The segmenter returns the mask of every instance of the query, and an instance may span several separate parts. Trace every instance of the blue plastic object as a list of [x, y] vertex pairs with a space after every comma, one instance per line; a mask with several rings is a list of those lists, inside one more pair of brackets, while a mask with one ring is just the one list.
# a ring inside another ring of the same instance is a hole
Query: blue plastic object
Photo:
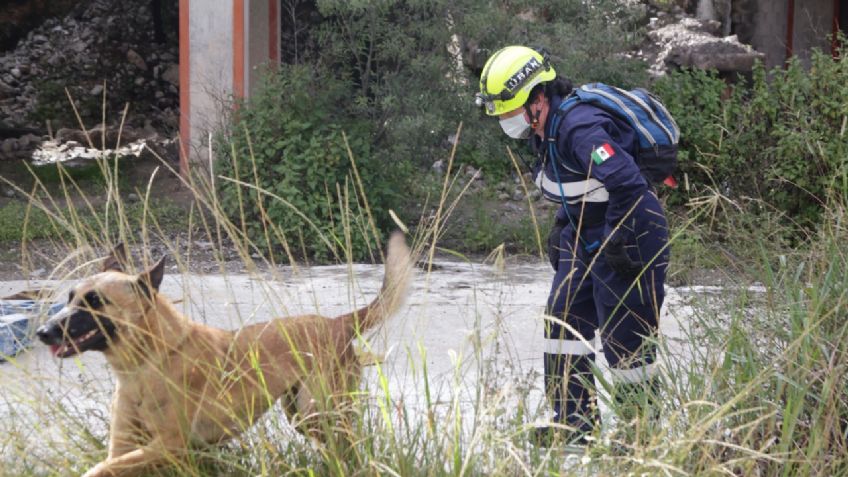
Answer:
[[45, 314], [50, 317], [63, 307], [64, 303], [49, 303], [31, 300], [0, 300], [0, 362], [6, 361], [9, 357], [13, 357], [29, 347], [32, 341], [33, 329], [38, 317]]
[[31, 319], [31, 315], [19, 314], [9, 314], [11, 315], [0, 316], [0, 361], [4, 361], [8, 357], [13, 357], [29, 346], [31, 340], [29, 331]]

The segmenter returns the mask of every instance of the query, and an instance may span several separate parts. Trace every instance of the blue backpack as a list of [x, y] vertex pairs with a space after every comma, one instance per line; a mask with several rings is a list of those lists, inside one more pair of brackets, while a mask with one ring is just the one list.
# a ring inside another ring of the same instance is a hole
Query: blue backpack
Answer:
[[[551, 131], [557, 131], [560, 123], [571, 109], [582, 102], [590, 103], [627, 122], [637, 134], [639, 141], [639, 149], [633, 157], [643, 176], [651, 183], [661, 183], [673, 173], [677, 166], [677, 155], [679, 135], [679, 128], [671, 115], [662, 103], [650, 93], [642, 88], [628, 91], [601, 83], [588, 83], [577, 89], [561, 103], [552, 120]], [[550, 156], [554, 158], [560, 158], [556, 150], [557, 138], [553, 137], [549, 142]]]

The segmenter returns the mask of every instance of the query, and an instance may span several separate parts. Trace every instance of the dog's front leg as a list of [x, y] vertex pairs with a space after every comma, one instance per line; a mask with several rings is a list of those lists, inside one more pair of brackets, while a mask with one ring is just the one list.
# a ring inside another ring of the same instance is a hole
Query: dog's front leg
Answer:
[[152, 467], [170, 462], [176, 455], [172, 452], [166, 452], [160, 443], [154, 443], [149, 446], [138, 448], [115, 458], [108, 458], [98, 464], [83, 475], [83, 477], [130, 477], [138, 475], [145, 471], [150, 471]]
[[140, 443], [138, 437], [141, 429], [139, 429], [140, 423], [137, 417], [136, 407], [132, 403], [121, 391], [121, 386], [119, 381], [112, 401], [108, 448], [108, 459], [113, 459], [125, 454], [139, 447]]

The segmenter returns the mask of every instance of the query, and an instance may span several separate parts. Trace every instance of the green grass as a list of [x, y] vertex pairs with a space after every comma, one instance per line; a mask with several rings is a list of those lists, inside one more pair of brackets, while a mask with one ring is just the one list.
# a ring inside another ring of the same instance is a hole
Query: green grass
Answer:
[[[0, 242], [18, 242], [26, 240], [53, 238], [69, 239], [75, 235], [74, 227], [99, 227], [109, 217], [106, 206], [95, 206], [81, 210], [75, 210], [75, 207], [61, 206], [51, 209], [49, 213], [43, 208], [34, 207], [29, 202], [11, 201], [0, 207], [0, 223], [16, 225], [0, 227]], [[145, 211], [145, 204], [138, 202], [126, 204], [124, 212], [129, 226], [135, 229], [143, 222], [145, 213], [150, 215], [163, 225], [163, 230], [171, 232], [185, 230], [188, 222], [188, 211], [179, 205], [167, 199], [155, 199], [147, 204], [149, 210]]]

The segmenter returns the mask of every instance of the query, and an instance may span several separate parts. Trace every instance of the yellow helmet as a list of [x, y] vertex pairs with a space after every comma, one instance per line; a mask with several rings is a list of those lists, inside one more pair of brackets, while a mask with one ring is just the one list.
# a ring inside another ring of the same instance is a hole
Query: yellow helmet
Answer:
[[479, 106], [485, 106], [486, 112], [489, 116], [495, 116], [510, 112], [524, 105], [527, 101], [533, 87], [540, 83], [550, 81], [556, 77], [556, 73], [547, 56], [533, 49], [523, 46], [508, 46], [496, 52], [488, 59], [483, 69], [480, 81], [480, 92], [476, 94], [475, 102]]

